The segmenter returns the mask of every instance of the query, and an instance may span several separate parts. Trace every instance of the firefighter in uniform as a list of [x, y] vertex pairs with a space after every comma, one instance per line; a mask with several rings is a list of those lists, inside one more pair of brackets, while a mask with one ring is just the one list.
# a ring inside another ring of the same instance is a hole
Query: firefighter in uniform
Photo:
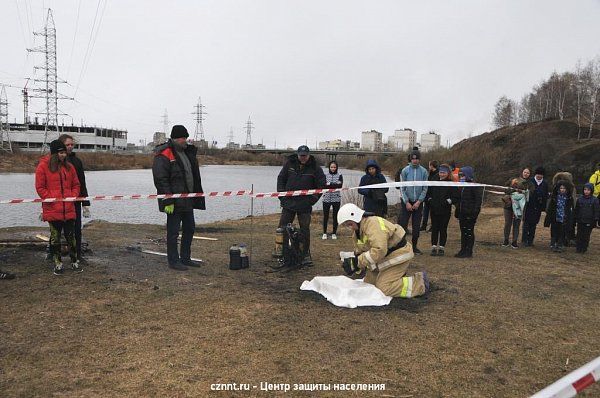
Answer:
[[411, 243], [407, 242], [405, 237], [406, 233], [402, 227], [385, 219], [366, 212], [354, 204], [348, 203], [341, 207], [338, 213], [338, 223], [352, 230], [355, 249], [353, 255], [342, 255], [343, 268], [347, 275], [359, 274], [366, 270], [364, 281], [374, 285], [382, 291], [385, 295], [393, 297], [411, 298], [426, 294], [429, 290], [429, 280], [425, 271], [416, 273], [412, 276], [406, 276], [410, 261], [414, 256]]

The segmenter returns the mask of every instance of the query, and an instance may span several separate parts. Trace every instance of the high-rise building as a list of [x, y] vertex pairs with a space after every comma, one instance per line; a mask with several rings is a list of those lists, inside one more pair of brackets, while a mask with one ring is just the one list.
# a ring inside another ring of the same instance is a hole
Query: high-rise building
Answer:
[[382, 133], [375, 130], [366, 131], [362, 132], [361, 137], [361, 148], [364, 150], [377, 151], [381, 151], [383, 146], [382, 143]]
[[388, 138], [388, 150], [394, 151], [407, 151], [413, 148], [416, 144], [417, 136], [417, 132], [409, 128], [405, 128], [403, 129], [395, 130], [393, 135]]
[[425, 152], [432, 150], [438, 149], [440, 146], [441, 136], [433, 131], [431, 131], [426, 134], [421, 134], [421, 150]]

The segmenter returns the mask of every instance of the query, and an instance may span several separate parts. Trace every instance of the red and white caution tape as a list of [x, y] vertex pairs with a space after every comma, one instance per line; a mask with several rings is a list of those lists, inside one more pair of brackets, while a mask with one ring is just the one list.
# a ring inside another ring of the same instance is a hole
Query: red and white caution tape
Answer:
[[0, 200], [0, 204], [42, 203], [60, 202], [93, 201], [120, 200], [159, 199], [169, 199], [203, 197], [222, 197], [245, 196], [252, 196], [256, 198], [270, 198], [302, 196], [345, 191], [358, 189], [377, 188], [397, 188], [411, 186], [442, 186], [465, 187], [484, 187], [506, 189], [505, 187], [487, 184], [471, 183], [462, 183], [439, 181], [410, 181], [406, 182], [396, 182], [370, 185], [358, 187], [313, 189], [277, 192], [257, 193], [247, 190], [215, 192], [197, 193], [161, 194], [156, 194], [110, 195], [100, 195], [84, 197], [46, 198], [14, 199]]
[[577, 369], [559, 380], [533, 395], [531, 398], [569, 398], [573, 397], [586, 388], [592, 385], [600, 380], [600, 356], [594, 360]]

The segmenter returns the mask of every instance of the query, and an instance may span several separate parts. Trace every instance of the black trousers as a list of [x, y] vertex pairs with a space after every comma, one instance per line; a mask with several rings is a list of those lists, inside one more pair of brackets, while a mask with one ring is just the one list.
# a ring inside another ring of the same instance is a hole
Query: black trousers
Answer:
[[283, 208], [282, 211], [279, 223], [279, 227], [282, 228], [288, 224], [293, 223], [296, 216], [297, 216], [301, 231], [303, 236], [303, 240], [304, 254], [307, 255], [310, 251], [310, 233], [311, 211], [299, 213], [299, 212]]
[[81, 202], [75, 202], [76, 217], [75, 221], [74, 230], [76, 245], [77, 258], [81, 261], [81, 254], [82, 232], [82, 206]]
[[[423, 228], [426, 228], [428, 223], [430, 212], [430, 206], [426, 203], [428, 202], [425, 202], [421, 205], [423, 206], [422, 225]], [[433, 214], [431, 217], [432, 219], [432, 224], [433, 222]]]
[[583, 252], [587, 251], [589, 244], [591, 233], [593, 228], [593, 224], [589, 224], [577, 223], [576, 248], [578, 252]]
[[462, 215], [459, 219], [459, 224], [461, 232], [461, 252], [466, 253], [472, 255], [475, 241], [475, 235], [474, 230], [476, 222], [476, 218], [470, 217], [462, 217]]
[[329, 216], [330, 208], [333, 208], [332, 220], [333, 226], [333, 234], [336, 234], [338, 226], [337, 216], [340, 206], [341, 202], [323, 202], [323, 233], [326, 234], [327, 232], [327, 227]]
[[[180, 260], [189, 260], [191, 257], [191, 245], [195, 231], [195, 220], [193, 210], [191, 211], [176, 211], [171, 214], [167, 214], [167, 255], [169, 264], [172, 265], [177, 264]], [[182, 235], [180, 247], [178, 251], [178, 240], [180, 228], [182, 231]]]
[[533, 245], [534, 240], [536, 231], [537, 223], [528, 223], [525, 221], [523, 221], [522, 239], [522, 243], [529, 245]]
[[[401, 209], [398, 223], [406, 232], [410, 218], [411, 221], [412, 231], [412, 242], [413, 248], [417, 248], [418, 241], [420, 234], [420, 229], [423, 212], [423, 205], [421, 204], [417, 210], [407, 211], [406, 206], [404, 201], [400, 202]], [[412, 204], [415, 202], [409, 202]]]
[[443, 214], [439, 215], [431, 213], [431, 240], [432, 246], [445, 246], [447, 241], [447, 230], [451, 214], [449, 211], [447, 214]]
[[566, 224], [558, 222], [551, 222], [551, 246], [556, 246], [561, 247], [565, 245]]

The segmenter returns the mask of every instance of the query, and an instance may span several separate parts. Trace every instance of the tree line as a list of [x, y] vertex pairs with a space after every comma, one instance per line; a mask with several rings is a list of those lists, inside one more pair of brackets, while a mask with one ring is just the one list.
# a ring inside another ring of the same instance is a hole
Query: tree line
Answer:
[[493, 127], [500, 128], [513, 125], [550, 119], [557, 119], [576, 118], [578, 125], [578, 140], [582, 138], [592, 138], [593, 126], [599, 122], [600, 104], [600, 55], [584, 65], [578, 61], [574, 71], [565, 72], [560, 74], [554, 71], [548, 79], [536, 85], [518, 101], [502, 96], [495, 105], [493, 116]]

